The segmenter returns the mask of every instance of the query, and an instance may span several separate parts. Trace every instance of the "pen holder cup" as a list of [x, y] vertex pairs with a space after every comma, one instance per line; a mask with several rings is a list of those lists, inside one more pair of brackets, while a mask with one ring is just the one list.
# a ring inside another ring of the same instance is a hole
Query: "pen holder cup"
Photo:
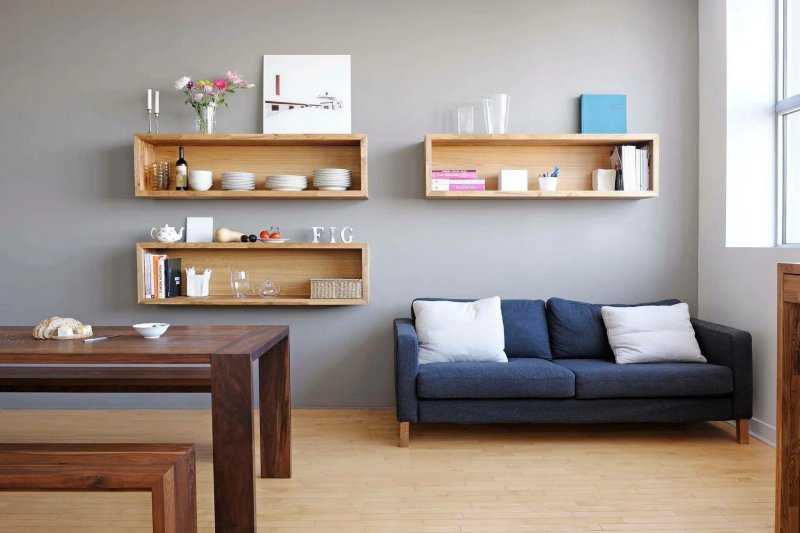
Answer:
[[187, 272], [186, 275], [186, 295], [189, 297], [209, 297], [210, 278], [211, 274], [209, 271], [205, 274], [194, 274]]
[[539, 183], [539, 187], [540, 191], [551, 192], [556, 191], [557, 187], [558, 177], [538, 177]]

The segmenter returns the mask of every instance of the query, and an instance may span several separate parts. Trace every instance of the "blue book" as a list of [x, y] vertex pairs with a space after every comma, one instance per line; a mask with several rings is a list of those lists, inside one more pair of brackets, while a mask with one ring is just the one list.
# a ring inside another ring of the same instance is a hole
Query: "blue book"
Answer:
[[626, 108], [626, 96], [609, 94], [581, 94], [580, 99], [580, 111], [581, 133], [627, 133]]

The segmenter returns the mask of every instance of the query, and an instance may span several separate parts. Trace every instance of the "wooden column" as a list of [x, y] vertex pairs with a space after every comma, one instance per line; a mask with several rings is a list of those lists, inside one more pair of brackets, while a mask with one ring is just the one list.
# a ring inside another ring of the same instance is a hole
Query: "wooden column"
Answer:
[[775, 531], [781, 533], [797, 533], [800, 529], [800, 264], [778, 264], [778, 307], [777, 314], [778, 344], [778, 381], [776, 448], [777, 457], [776, 496], [776, 512]]
[[218, 353], [211, 356], [212, 414], [214, 489], [215, 531], [252, 533], [256, 531], [255, 488], [255, 455], [253, 434], [254, 414], [251, 354], [226, 354]]
[[261, 478], [291, 478], [291, 414], [289, 337], [287, 336], [259, 358], [259, 385]]

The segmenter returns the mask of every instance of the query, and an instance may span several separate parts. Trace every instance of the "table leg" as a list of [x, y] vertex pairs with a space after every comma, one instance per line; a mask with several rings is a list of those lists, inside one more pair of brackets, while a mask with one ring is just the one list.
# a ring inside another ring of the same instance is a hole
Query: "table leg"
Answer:
[[291, 478], [291, 413], [289, 336], [287, 336], [266, 353], [259, 358], [259, 383], [261, 478]]
[[213, 456], [215, 524], [217, 532], [256, 532], [254, 456], [252, 361], [249, 354], [214, 354], [211, 359]]

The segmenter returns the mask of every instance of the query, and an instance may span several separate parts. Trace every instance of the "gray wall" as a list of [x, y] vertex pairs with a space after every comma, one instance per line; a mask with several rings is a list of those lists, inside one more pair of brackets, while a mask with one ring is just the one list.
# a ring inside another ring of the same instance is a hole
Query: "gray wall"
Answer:
[[[92, 324], [127, 324], [145, 320], [165, 320], [176, 324], [289, 323], [293, 333], [293, 397], [295, 406], [389, 406], [393, 404], [391, 319], [406, 315], [414, 296], [564, 297], [602, 302], [678, 297], [697, 307], [697, 146], [698, 82], [697, 3], [692, 1], [623, 0], [593, 1], [242, 1], [103, 2], [99, 0], [1, 0], [0, 63], [3, 68], [0, 143], [0, 220], [3, 255], [0, 324], [30, 324], [49, 315], [73, 316]], [[162, 132], [192, 131], [192, 114], [172, 88], [173, 80], [184, 73], [207, 76], [235, 67], [260, 87], [234, 96], [217, 118], [220, 132], [260, 132], [261, 56], [267, 54], [339, 53], [352, 55], [353, 131], [369, 134], [370, 201], [362, 202], [197, 202], [136, 200], [132, 193], [132, 134], [146, 127], [143, 95], [148, 86], [162, 91]], [[422, 136], [427, 132], [447, 132], [454, 107], [492, 91], [512, 94], [510, 132], [575, 132], [578, 126], [577, 95], [587, 92], [627, 93], [629, 131], [661, 134], [661, 197], [643, 201], [424, 201]], [[182, 224], [185, 216], [214, 216], [216, 225], [254, 229], [277, 223], [292, 239], [307, 239], [310, 225], [354, 226], [357, 240], [371, 243], [371, 304], [365, 307], [319, 309], [149, 308], [136, 305], [134, 246], [156, 224]], [[188, 396], [51, 398], [0, 395], [0, 406], [205, 406], [207, 400]]]

